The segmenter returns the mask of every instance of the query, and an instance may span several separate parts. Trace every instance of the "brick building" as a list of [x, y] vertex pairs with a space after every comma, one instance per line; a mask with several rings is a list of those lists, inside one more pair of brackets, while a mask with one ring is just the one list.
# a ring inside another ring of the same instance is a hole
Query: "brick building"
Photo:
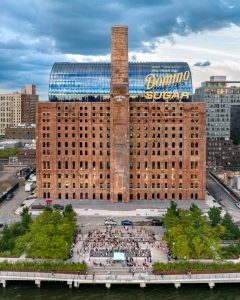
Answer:
[[28, 85], [20, 91], [22, 93], [16, 92], [8, 94], [0, 94], [0, 135], [5, 135], [5, 129], [8, 127], [12, 127], [17, 126], [22, 123], [31, 124], [35, 124], [36, 110], [36, 104], [38, 101], [39, 97], [36, 93], [36, 85]]
[[36, 115], [36, 104], [39, 100], [39, 96], [36, 93], [36, 86], [30, 84], [21, 90], [21, 123], [31, 124], [35, 124], [36, 120], [35, 121]]
[[19, 125], [7, 127], [5, 130], [5, 138], [8, 139], [25, 139], [23, 140], [32, 139], [30, 140], [35, 139], [35, 126], [34, 124], [30, 125], [20, 124]]
[[[205, 103], [179, 102], [174, 100], [157, 102], [128, 92], [133, 83], [129, 81], [128, 44], [127, 26], [115, 26], [112, 30], [112, 51], [111, 80], [109, 98], [104, 94], [93, 101], [76, 101], [76, 94], [66, 96], [66, 100], [56, 101], [57, 97], [51, 94], [51, 90], [56, 89], [53, 83], [50, 89], [50, 98], [56, 102], [41, 103], [37, 104], [37, 126], [36, 133], [37, 153], [37, 198], [65, 199], [84, 199], [109, 200], [113, 202], [125, 202], [136, 200], [166, 199], [170, 200], [193, 199], [205, 199], [205, 170], [206, 158]], [[168, 90], [167, 98], [171, 96], [172, 91]], [[185, 88], [189, 88], [189, 82], [186, 82]], [[174, 95], [178, 97], [177, 92], [173, 91]]]

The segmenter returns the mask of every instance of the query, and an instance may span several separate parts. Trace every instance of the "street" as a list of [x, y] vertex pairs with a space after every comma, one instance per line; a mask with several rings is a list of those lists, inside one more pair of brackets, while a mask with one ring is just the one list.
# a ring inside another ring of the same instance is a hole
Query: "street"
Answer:
[[212, 196], [222, 205], [223, 209], [227, 212], [233, 217], [236, 222], [240, 222], [240, 209], [236, 207], [235, 203], [226, 191], [221, 187], [219, 183], [217, 183], [208, 173], [207, 178], [207, 189]]
[[0, 205], [0, 223], [4, 224], [7, 223], [9, 224], [10, 223], [20, 220], [20, 216], [15, 214], [16, 209], [22, 204], [28, 194], [29, 193], [26, 193], [24, 189], [24, 185], [20, 185], [19, 188], [14, 191], [14, 197], [10, 200], [4, 200]]

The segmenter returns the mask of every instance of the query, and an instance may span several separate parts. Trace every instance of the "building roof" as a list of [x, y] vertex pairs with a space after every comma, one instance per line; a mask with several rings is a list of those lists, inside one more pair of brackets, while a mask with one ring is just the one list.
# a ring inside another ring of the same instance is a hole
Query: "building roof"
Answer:
[[[91, 101], [91, 100], [83, 98], [91, 95], [95, 96], [92, 101], [98, 101], [96, 96], [107, 96], [109, 99], [110, 92], [111, 70], [111, 63], [55, 63], [52, 68], [50, 76], [49, 87], [49, 99], [51, 102], [66, 101]], [[141, 63], [129, 63], [129, 94], [133, 96], [143, 96], [146, 92], [146, 77], [151, 74], [155, 76], [156, 80], [164, 77], [187, 72], [188, 76], [187, 80], [177, 83], [164, 86], [164, 88], [158, 88], [157, 91], [172, 92], [176, 91], [181, 92], [189, 92], [192, 96], [192, 80], [189, 65], [185, 62], [151, 62]]]

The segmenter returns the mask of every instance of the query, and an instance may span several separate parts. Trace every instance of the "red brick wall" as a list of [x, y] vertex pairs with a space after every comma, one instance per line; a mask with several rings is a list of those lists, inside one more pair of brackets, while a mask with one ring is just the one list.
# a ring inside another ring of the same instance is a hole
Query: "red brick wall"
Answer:
[[[130, 103], [130, 114], [129, 131], [130, 137], [125, 137], [129, 142], [130, 163], [133, 162], [133, 168], [125, 172], [130, 173], [129, 180], [130, 186], [128, 199], [138, 199], [138, 193], [143, 200], [147, 193], [147, 199], [179, 199], [181, 194], [182, 199], [189, 199], [194, 198], [205, 199], [206, 152], [205, 119], [205, 104], [199, 103]], [[110, 103], [38, 103], [37, 108], [37, 194], [39, 198], [48, 197], [49, 192], [51, 198], [58, 199], [61, 192], [61, 198], [65, 198], [67, 193], [70, 200], [75, 195], [75, 199], [86, 198], [86, 192], [89, 199], [93, 199], [93, 193], [96, 199], [106, 199], [110, 197], [110, 171], [107, 164], [110, 160], [110, 154], [113, 148], [109, 148], [110, 136], [113, 132], [109, 121], [110, 109]], [[61, 169], [58, 171], [58, 162], [61, 162]], [[194, 162], [199, 162], [195, 170]], [[65, 162], [68, 162], [68, 169], [65, 168]], [[50, 161], [50, 170], [46, 163]], [[99, 166], [102, 161], [102, 170]], [[154, 169], [151, 163], [155, 162]], [[161, 165], [158, 170], [158, 161]], [[182, 167], [178, 164], [182, 161]], [[75, 161], [75, 169], [72, 168]], [[140, 169], [137, 168], [140, 161]], [[164, 168], [167, 161], [167, 169]], [[85, 163], [88, 163], [87, 170]], [[62, 143], [59, 147], [58, 142]]]

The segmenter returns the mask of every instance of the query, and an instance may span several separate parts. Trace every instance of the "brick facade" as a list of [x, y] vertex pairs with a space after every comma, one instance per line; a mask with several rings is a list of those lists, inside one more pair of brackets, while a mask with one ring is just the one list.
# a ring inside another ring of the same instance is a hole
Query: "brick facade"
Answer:
[[30, 140], [35, 139], [35, 127], [31, 126], [32, 127], [16, 126], [14, 127], [7, 127], [5, 130], [5, 138], [8, 139], [25, 139], [23, 140], [32, 139]]
[[205, 199], [206, 131], [205, 103], [187, 103], [175, 102], [171, 103], [155, 102], [129, 102], [128, 85], [128, 58], [127, 27], [114, 26], [112, 30], [112, 74], [110, 102], [74, 102], [42, 103], [37, 104], [36, 144], [37, 148], [37, 198], [66, 199], [85, 199], [108, 200], [114, 202], [128, 202], [132, 200], [144, 200], [159, 199], [163, 200], [200, 199]]
[[[121, 165], [112, 160], [111, 134], [117, 134], [116, 130], [112, 131], [110, 109], [110, 103], [38, 103], [37, 108], [37, 193], [39, 198], [50, 197], [54, 199], [60, 198], [77, 199], [110, 199], [116, 201], [118, 192], [123, 188], [119, 181], [111, 188], [111, 176], [117, 176], [123, 172]], [[121, 198], [124, 202], [134, 199], [205, 199], [205, 168], [206, 160], [205, 155], [206, 151], [205, 136], [205, 105], [201, 103], [158, 103], [130, 103], [129, 126], [129, 143], [129, 153], [124, 153], [129, 157], [128, 176], [129, 191], [123, 197], [129, 193], [129, 198]], [[112, 171], [112, 164], [116, 164]], [[115, 197], [111, 196], [115, 191]]]
[[110, 146], [111, 144], [110, 159], [111, 170], [110, 177], [110, 193], [112, 202], [129, 202], [129, 102], [128, 79], [128, 27], [122, 27], [114, 26], [112, 29], [112, 70], [111, 87], [110, 110]]

